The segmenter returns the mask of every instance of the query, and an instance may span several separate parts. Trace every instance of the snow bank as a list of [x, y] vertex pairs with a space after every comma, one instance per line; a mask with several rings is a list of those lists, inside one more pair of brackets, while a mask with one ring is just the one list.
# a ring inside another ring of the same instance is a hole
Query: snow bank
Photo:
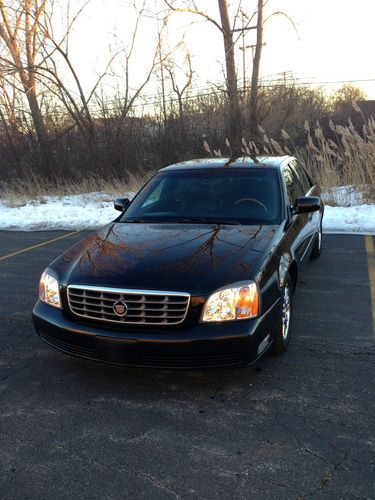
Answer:
[[[12, 207], [8, 207], [4, 202], [0, 200], [0, 229], [5, 230], [22, 230], [26, 231], [41, 230], [70, 230], [93, 229], [103, 226], [118, 217], [119, 212], [114, 209], [113, 205], [112, 196], [100, 193], [91, 193], [87, 194], [59, 197], [45, 197], [40, 201], [31, 201], [20, 206]], [[135, 193], [127, 193], [123, 196], [132, 198]]]
[[[116, 218], [120, 213], [113, 209], [112, 195], [100, 193], [88, 193], [90, 194], [60, 197], [45, 197], [39, 201], [30, 201], [20, 206], [10, 207], [0, 200], [0, 230], [22, 230], [26, 231], [41, 230], [70, 230], [93, 229], [103, 226]], [[323, 226], [323, 232], [375, 234], [375, 205], [362, 204], [357, 206], [342, 207], [326, 205]], [[132, 198], [135, 193], [127, 193], [123, 195]], [[341, 194], [344, 190], [337, 190]], [[357, 202], [360, 197], [356, 196]]]
[[323, 221], [323, 232], [343, 233], [375, 234], [375, 205], [364, 205], [345, 207], [332, 207], [326, 205]]
[[335, 205], [342, 207], [356, 206], [365, 204], [366, 198], [364, 194], [369, 188], [364, 185], [362, 191], [361, 191], [350, 185], [345, 186], [335, 187], [328, 190], [328, 192], [322, 193], [322, 198], [324, 202], [329, 204], [333, 201]]
[[[361, 190], [350, 185], [345, 186], [333, 187], [327, 192], [322, 194], [322, 198], [326, 204], [325, 209], [325, 215], [323, 221], [323, 228], [325, 232], [340, 233], [344, 232], [349, 233], [375, 234], [375, 205], [369, 205], [365, 203], [366, 197], [364, 193], [370, 191], [369, 186], [364, 185]], [[336, 206], [330, 206], [331, 203]]]

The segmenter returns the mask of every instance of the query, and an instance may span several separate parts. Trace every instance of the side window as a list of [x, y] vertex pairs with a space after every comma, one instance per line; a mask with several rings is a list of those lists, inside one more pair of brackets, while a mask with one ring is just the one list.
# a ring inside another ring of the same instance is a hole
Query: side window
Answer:
[[302, 186], [303, 190], [304, 191], [303, 196], [311, 189], [312, 185], [311, 181], [310, 180], [302, 166], [297, 162], [292, 162], [292, 167], [297, 178], [298, 178], [299, 182]]
[[301, 193], [303, 187], [299, 185], [298, 180], [289, 165], [284, 169], [283, 175], [285, 180], [289, 204], [294, 206], [296, 198], [303, 196]]
[[296, 173], [295, 168], [293, 168], [293, 164], [290, 164], [289, 167], [291, 170], [295, 187], [295, 190], [296, 198], [305, 196], [305, 195], [307, 191], [305, 187]]
[[159, 182], [152, 192], [151, 192], [142, 205], [141, 208], [144, 208], [154, 203], [159, 201], [166, 181], [165, 177], [161, 182]]

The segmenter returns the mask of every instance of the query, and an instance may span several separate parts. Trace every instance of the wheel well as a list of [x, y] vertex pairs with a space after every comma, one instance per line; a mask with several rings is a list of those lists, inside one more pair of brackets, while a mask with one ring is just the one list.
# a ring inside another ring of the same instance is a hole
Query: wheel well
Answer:
[[295, 291], [297, 283], [297, 275], [298, 271], [296, 262], [294, 261], [293, 261], [290, 266], [288, 271], [291, 277], [293, 286], [293, 292]]

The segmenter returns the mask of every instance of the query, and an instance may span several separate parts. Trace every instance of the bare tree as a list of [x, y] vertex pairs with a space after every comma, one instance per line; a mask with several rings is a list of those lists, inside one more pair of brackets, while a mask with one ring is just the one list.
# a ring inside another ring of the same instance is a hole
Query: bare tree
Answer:
[[[235, 62], [234, 49], [234, 41], [233, 36], [235, 32], [240, 30], [235, 29], [235, 25], [239, 10], [235, 16], [231, 27], [227, 0], [218, 0], [218, 7], [220, 15], [220, 21], [218, 21], [205, 12], [198, 9], [194, 1], [190, 1], [190, 6], [179, 7], [171, 0], [163, 0], [172, 12], [184, 12], [197, 15], [205, 19], [215, 26], [221, 32], [223, 39], [226, 70], [226, 82], [229, 104], [229, 128], [228, 133], [231, 150], [231, 156], [238, 156], [241, 152], [242, 124], [239, 100], [238, 85]], [[245, 29], [253, 29], [249, 27]]]
[[179, 117], [182, 125], [184, 115], [184, 111], [183, 100], [185, 94], [191, 86], [192, 83], [193, 73], [190, 53], [185, 46], [185, 52], [184, 62], [185, 68], [179, 70], [183, 73], [184, 78], [184, 82], [180, 85], [177, 78], [176, 71], [176, 64], [171, 57], [169, 58], [165, 65], [165, 66], [170, 78], [173, 92], [176, 94], [178, 103]]
[[0, 122], [2, 135], [5, 137], [7, 144], [11, 153], [11, 162], [16, 166], [19, 160], [17, 150], [15, 143], [15, 138], [18, 134], [18, 129], [15, 110], [16, 106], [16, 86], [14, 80], [14, 76], [10, 75], [11, 81], [9, 85], [5, 74], [0, 71]]
[[[67, 27], [64, 33], [58, 39], [54, 33], [54, 13], [52, 9], [38, 22], [38, 30], [44, 42], [41, 51], [41, 61], [35, 69], [36, 77], [40, 83], [57, 101], [61, 102], [76, 126], [87, 139], [90, 146], [90, 150], [95, 149], [96, 142], [95, 123], [89, 105], [100, 83], [107, 73], [113, 60], [117, 57], [118, 53], [113, 54], [89, 91], [84, 90], [78, 71], [72, 62], [69, 51], [69, 39], [72, 28], [87, 5], [87, 0], [77, 11], [71, 19], [69, 18], [70, 8], [69, 1], [66, 22]], [[65, 79], [69, 77], [73, 84], [73, 88], [65, 83]], [[64, 68], [62, 70], [61, 61]]]
[[[195, 1], [185, 2], [182, 6], [178, 7], [176, 2], [171, 0], [163, 0], [170, 9], [176, 12], [186, 12], [200, 16], [210, 22], [219, 29], [223, 36], [226, 74], [226, 82], [229, 104], [229, 142], [231, 146], [232, 157], [238, 155], [241, 151], [241, 140], [243, 132], [239, 100], [238, 83], [236, 71], [234, 52], [235, 46], [241, 35], [250, 30], [256, 30], [256, 36], [255, 53], [253, 59], [250, 98], [250, 134], [253, 141], [258, 135], [258, 127], [259, 123], [258, 112], [258, 93], [261, 55], [262, 55], [264, 23], [269, 19], [275, 16], [281, 15], [287, 18], [296, 30], [295, 25], [288, 15], [283, 12], [279, 11], [274, 12], [264, 19], [264, 7], [269, 0], [257, 0], [257, 9], [249, 16], [243, 12], [241, 0], [237, 4], [237, 10], [233, 16], [233, 22], [231, 27], [227, 0], [218, 0], [218, 6], [220, 14], [220, 23], [205, 12], [199, 9]], [[236, 23], [240, 13], [248, 21], [241, 27], [236, 29]], [[253, 21], [256, 16], [256, 24], [254, 25]], [[233, 35], [240, 33], [237, 38]]]
[[241, 122], [241, 114], [239, 101], [237, 75], [236, 72], [234, 51], [233, 32], [230, 23], [227, 4], [226, 0], [218, 0], [221, 20], [221, 29], [223, 36], [225, 54], [227, 86], [229, 101], [229, 107], [230, 111], [229, 116], [230, 136], [231, 152], [231, 156], [236, 156], [240, 154], [241, 148], [242, 129]]
[[295, 25], [292, 19], [284, 11], [277, 11], [273, 12], [265, 18], [264, 15], [264, 8], [269, 0], [258, 0], [257, 9], [248, 20], [248, 24], [251, 22], [255, 15], [257, 16], [256, 31], [256, 38], [255, 51], [253, 59], [252, 76], [251, 80], [250, 99], [249, 108], [250, 106], [250, 135], [254, 141], [259, 135], [259, 124], [258, 95], [259, 85], [260, 63], [263, 45], [263, 38], [264, 24], [270, 19], [276, 16], [281, 16], [287, 19], [292, 25], [298, 36], [298, 33]]
[[2, 50], [0, 58], [1, 63], [8, 66], [18, 76], [28, 103], [36, 134], [41, 148], [44, 164], [47, 170], [50, 158], [50, 147], [48, 135], [39, 103], [35, 69], [43, 40], [40, 39], [39, 23], [46, 14], [46, 8], [47, 0], [13, 0], [6, 4], [4, 0], [0, 0], [0, 38], [6, 51]]
[[124, 73], [125, 77], [124, 92], [124, 102], [121, 113], [121, 118], [126, 117], [131, 109], [134, 103], [140, 95], [143, 90], [149, 82], [155, 69], [160, 61], [160, 49], [161, 31], [159, 34], [159, 38], [153, 53], [153, 55], [151, 63], [147, 69], [144, 77], [137, 87], [132, 89], [131, 81], [131, 65], [134, 64], [134, 55], [135, 47], [141, 28], [141, 22], [146, 12], [146, 0], [142, 1], [141, 7], [137, 7], [135, 0], [134, 0], [132, 4], [136, 14], [136, 17], [129, 46], [124, 50]]
[[54, 34], [55, 17], [52, 9], [41, 18], [36, 19], [39, 41], [43, 40], [43, 46], [40, 50], [40, 62], [33, 67], [34, 77], [39, 83], [56, 102], [60, 102], [71, 118], [73, 123], [88, 141], [89, 150], [93, 157], [97, 145], [96, 126], [91, 103], [95, 99], [103, 110], [105, 103], [100, 101], [99, 89], [102, 81], [111, 72], [115, 59], [123, 58], [123, 84], [120, 88], [121, 106], [117, 111], [120, 119], [116, 122], [119, 126], [129, 113], [137, 99], [149, 81], [158, 63], [158, 48], [155, 48], [153, 58], [144, 78], [137, 87], [131, 85], [131, 63], [136, 64], [134, 53], [137, 38], [140, 33], [140, 24], [143, 17], [146, 13], [146, 0], [144, 0], [139, 8], [139, 2], [134, 1], [133, 6], [135, 13], [135, 22], [128, 46], [119, 48], [111, 54], [108, 61], [89, 91], [85, 90], [82, 84], [78, 69], [73, 63], [69, 51], [69, 39], [73, 26], [78, 20], [88, 2], [83, 3], [70, 20], [67, 16], [66, 23], [67, 28], [64, 33], [58, 37]]

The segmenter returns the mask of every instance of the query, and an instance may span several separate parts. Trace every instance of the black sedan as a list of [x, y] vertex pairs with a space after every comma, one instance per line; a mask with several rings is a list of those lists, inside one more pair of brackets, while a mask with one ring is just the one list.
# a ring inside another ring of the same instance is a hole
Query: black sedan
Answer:
[[279, 354], [287, 350], [291, 337], [291, 325], [293, 313], [293, 296], [301, 269], [306, 260], [320, 256], [322, 241], [322, 222], [324, 207], [320, 197], [320, 188], [311, 179], [298, 160], [288, 157], [241, 158], [233, 162], [223, 159], [187, 161], [162, 169], [143, 187], [131, 203], [126, 199], [117, 199], [114, 206], [122, 212], [116, 220], [71, 248], [45, 270], [40, 280], [39, 299], [33, 311], [34, 325], [41, 338], [52, 346], [67, 353], [85, 358], [123, 365], [174, 368], [210, 367], [249, 365], [270, 349]]

